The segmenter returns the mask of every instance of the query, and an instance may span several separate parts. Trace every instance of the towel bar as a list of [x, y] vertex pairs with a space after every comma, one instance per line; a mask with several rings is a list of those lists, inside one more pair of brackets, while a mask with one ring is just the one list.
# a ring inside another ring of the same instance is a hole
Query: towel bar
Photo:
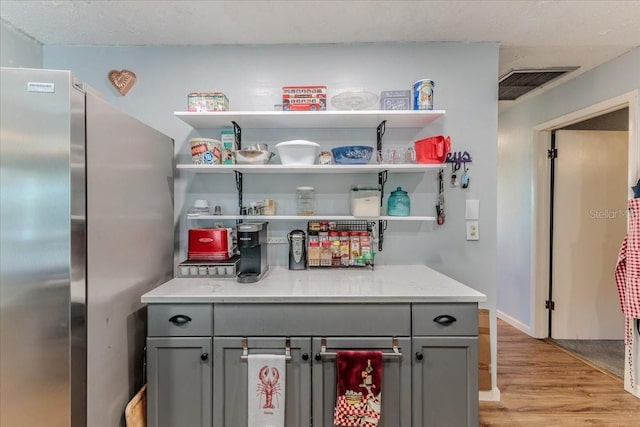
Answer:
[[[249, 355], [248, 350], [248, 345], [247, 338], [243, 338], [242, 342], [242, 346], [243, 350], [242, 354], [240, 357], [241, 360], [247, 360]], [[291, 358], [290, 345], [290, 341], [291, 340], [287, 339], [285, 345], [285, 360], [290, 362]]]
[[[315, 358], [318, 361], [325, 357], [331, 358], [337, 356], [337, 352], [327, 352], [326, 338], [321, 338], [321, 350], [318, 354], [317, 352]], [[392, 352], [382, 352], [382, 358], [389, 358], [402, 357], [403, 355], [399, 350], [398, 346], [398, 342], [397, 338], [392, 338]]]

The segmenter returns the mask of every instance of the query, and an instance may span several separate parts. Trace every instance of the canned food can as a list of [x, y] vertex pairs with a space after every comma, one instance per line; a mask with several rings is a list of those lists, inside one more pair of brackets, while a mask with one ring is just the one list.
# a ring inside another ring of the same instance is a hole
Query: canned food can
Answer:
[[434, 81], [429, 79], [422, 79], [415, 82], [413, 86], [413, 110], [433, 110]]
[[324, 165], [328, 165], [333, 163], [333, 159], [332, 154], [330, 151], [324, 151], [319, 154], [319, 164]]
[[222, 149], [222, 145], [219, 140], [204, 138], [194, 138], [190, 140], [192, 160], [193, 164], [212, 164], [216, 165], [221, 164]]

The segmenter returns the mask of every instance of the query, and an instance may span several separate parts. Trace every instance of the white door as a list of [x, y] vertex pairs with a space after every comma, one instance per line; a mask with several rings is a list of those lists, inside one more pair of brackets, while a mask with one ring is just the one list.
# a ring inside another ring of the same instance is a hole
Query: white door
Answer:
[[624, 335], [624, 317], [620, 309], [614, 275], [618, 252], [626, 231], [626, 226], [628, 135], [626, 131], [556, 131], [556, 142], [559, 156], [556, 160], [554, 189], [553, 260], [552, 286], [555, 309], [552, 313], [551, 337], [557, 339], [622, 339]]

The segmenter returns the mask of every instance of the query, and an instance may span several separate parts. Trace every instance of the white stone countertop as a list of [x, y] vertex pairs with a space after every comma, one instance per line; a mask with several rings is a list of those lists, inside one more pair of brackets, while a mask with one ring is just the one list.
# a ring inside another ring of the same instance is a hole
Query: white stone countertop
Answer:
[[372, 269], [314, 269], [298, 271], [291, 271], [284, 267], [272, 267], [260, 281], [250, 284], [239, 284], [235, 278], [175, 278], [141, 296], [142, 303], [401, 303], [424, 302], [482, 302], [487, 300], [485, 295], [457, 281], [426, 266], [417, 265], [395, 266], [380, 265]]

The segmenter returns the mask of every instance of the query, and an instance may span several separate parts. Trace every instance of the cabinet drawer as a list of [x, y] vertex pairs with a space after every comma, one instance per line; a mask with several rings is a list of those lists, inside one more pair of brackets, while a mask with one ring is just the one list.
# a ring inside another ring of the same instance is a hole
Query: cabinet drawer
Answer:
[[[472, 303], [435, 304], [412, 304], [412, 314], [413, 336], [477, 336], [478, 332], [478, 311], [477, 304]], [[456, 319], [450, 323], [447, 321]], [[449, 319], [444, 316], [451, 316]]]
[[213, 328], [213, 306], [210, 304], [151, 304], [148, 308], [148, 336], [212, 336]]
[[371, 336], [410, 336], [410, 304], [241, 304], [215, 304], [214, 315], [215, 335], [258, 336], [306, 336], [311, 335], [356, 336], [360, 335]]

